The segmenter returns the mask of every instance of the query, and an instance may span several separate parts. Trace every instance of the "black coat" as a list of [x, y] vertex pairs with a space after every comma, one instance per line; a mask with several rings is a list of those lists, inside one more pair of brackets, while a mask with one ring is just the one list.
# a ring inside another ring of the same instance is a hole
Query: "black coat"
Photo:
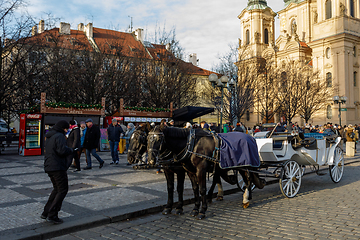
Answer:
[[67, 144], [63, 129], [58, 129], [55, 125], [54, 128], [49, 131], [45, 136], [46, 137], [45, 148], [46, 153], [44, 159], [44, 166], [45, 172], [60, 171], [66, 171], [69, 167], [71, 163], [66, 160], [68, 155], [72, 154], [73, 150], [67, 146]]
[[122, 132], [123, 134], [123, 128], [118, 125], [114, 126], [111, 124], [107, 129], [108, 136], [108, 140], [110, 141], [119, 142], [120, 140], [120, 136]]
[[83, 148], [91, 150], [92, 149], [96, 149], [99, 145], [100, 134], [100, 130], [98, 126], [92, 125], [92, 127], [90, 128], [88, 127], [86, 131], [84, 142]]
[[81, 146], [80, 134], [80, 130], [77, 126], [76, 128], [73, 128], [70, 133], [67, 140], [67, 146], [73, 149], [76, 148], [80, 148]]

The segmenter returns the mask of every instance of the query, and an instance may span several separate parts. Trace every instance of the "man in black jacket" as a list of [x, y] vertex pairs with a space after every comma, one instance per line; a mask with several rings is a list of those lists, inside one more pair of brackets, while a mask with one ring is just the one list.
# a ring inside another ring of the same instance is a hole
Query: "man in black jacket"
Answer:
[[121, 134], [123, 134], [123, 130], [122, 129], [118, 124], [116, 119], [112, 119], [112, 124], [107, 128], [108, 138], [110, 146], [111, 155], [112, 157], [112, 162], [109, 164], [118, 164], [119, 162], [118, 148]]
[[98, 126], [94, 125], [92, 119], [87, 119], [86, 121], [87, 129], [85, 135], [84, 144], [83, 146], [86, 150], [87, 160], [88, 158], [87, 166], [83, 170], [87, 170], [92, 168], [91, 158], [90, 153], [100, 162], [99, 168], [103, 168], [104, 162], [96, 152], [96, 148], [98, 147], [100, 138], [100, 130]]
[[[70, 126], [70, 132], [68, 137], [67, 138], [67, 146], [73, 149], [80, 149], [81, 145], [80, 136], [80, 130], [75, 120], [72, 120], [69, 122]], [[74, 153], [68, 156], [70, 163], [74, 158], [76, 169], [74, 172], [76, 172], [81, 171], [80, 164], [80, 160], [78, 152], [79, 150], [78, 151], [74, 151]]]
[[44, 168], [50, 179], [53, 185], [53, 190], [49, 197], [48, 201], [45, 206], [41, 218], [45, 219], [51, 223], [58, 224], [64, 221], [58, 218], [58, 213], [61, 209], [62, 203], [68, 191], [68, 183], [67, 170], [72, 162], [67, 160], [67, 156], [73, 153], [73, 149], [68, 147], [66, 142], [65, 133], [68, 131], [69, 125], [65, 120], [61, 120], [45, 135], [46, 139], [45, 148], [46, 153], [45, 154]]

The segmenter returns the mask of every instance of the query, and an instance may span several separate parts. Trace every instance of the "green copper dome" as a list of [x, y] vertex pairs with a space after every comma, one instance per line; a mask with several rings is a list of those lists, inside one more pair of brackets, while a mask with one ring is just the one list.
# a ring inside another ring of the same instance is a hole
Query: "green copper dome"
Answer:
[[284, 0], [285, 6], [289, 5], [291, 3], [299, 3], [305, 1], [303, 0]]
[[266, 0], [248, 0], [248, 5], [246, 9], [249, 10], [260, 9], [264, 9], [268, 8]]

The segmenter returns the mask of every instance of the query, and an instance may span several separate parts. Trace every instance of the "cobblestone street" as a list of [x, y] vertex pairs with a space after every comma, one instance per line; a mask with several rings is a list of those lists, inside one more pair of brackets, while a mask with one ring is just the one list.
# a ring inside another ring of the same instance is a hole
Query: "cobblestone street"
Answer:
[[255, 189], [250, 207], [244, 210], [241, 206], [242, 197], [239, 192], [225, 197], [224, 201], [214, 203], [209, 206], [206, 220], [196, 220], [188, 215], [194, 205], [188, 205], [185, 209], [185, 214], [181, 216], [164, 216], [159, 213], [132, 220], [124, 221], [90, 229], [55, 238], [53, 240], [98, 239], [199, 239], [360, 239], [360, 196], [359, 192], [360, 186], [360, 163], [353, 163], [345, 166], [344, 177], [340, 183], [334, 185], [328, 174], [320, 176], [313, 174], [304, 176], [300, 192], [296, 197], [289, 199], [283, 197], [277, 184], [270, 185], [261, 190]]

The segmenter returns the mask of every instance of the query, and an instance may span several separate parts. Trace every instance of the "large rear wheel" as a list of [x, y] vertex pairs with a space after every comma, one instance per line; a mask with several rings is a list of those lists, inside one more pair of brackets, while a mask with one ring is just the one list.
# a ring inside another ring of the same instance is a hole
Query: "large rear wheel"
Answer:
[[331, 179], [334, 183], [339, 183], [343, 175], [344, 169], [344, 161], [343, 152], [339, 146], [338, 145], [335, 149], [334, 160], [334, 165], [330, 165], [329, 168], [330, 175]]
[[281, 191], [285, 197], [290, 198], [295, 197], [298, 192], [300, 188], [301, 184], [302, 171], [298, 163], [292, 160], [291, 160], [287, 162], [286, 162], [282, 169], [283, 171], [282, 177], [280, 178], [279, 182]]
[[[233, 170], [236, 171], [237, 179], [238, 179], [237, 183], [236, 183], [239, 189], [244, 192], [246, 188], [246, 186], [245, 182], [242, 177], [241, 174], [239, 174], [238, 170]], [[252, 183], [251, 184], [251, 190], [254, 190], [256, 186]]]

